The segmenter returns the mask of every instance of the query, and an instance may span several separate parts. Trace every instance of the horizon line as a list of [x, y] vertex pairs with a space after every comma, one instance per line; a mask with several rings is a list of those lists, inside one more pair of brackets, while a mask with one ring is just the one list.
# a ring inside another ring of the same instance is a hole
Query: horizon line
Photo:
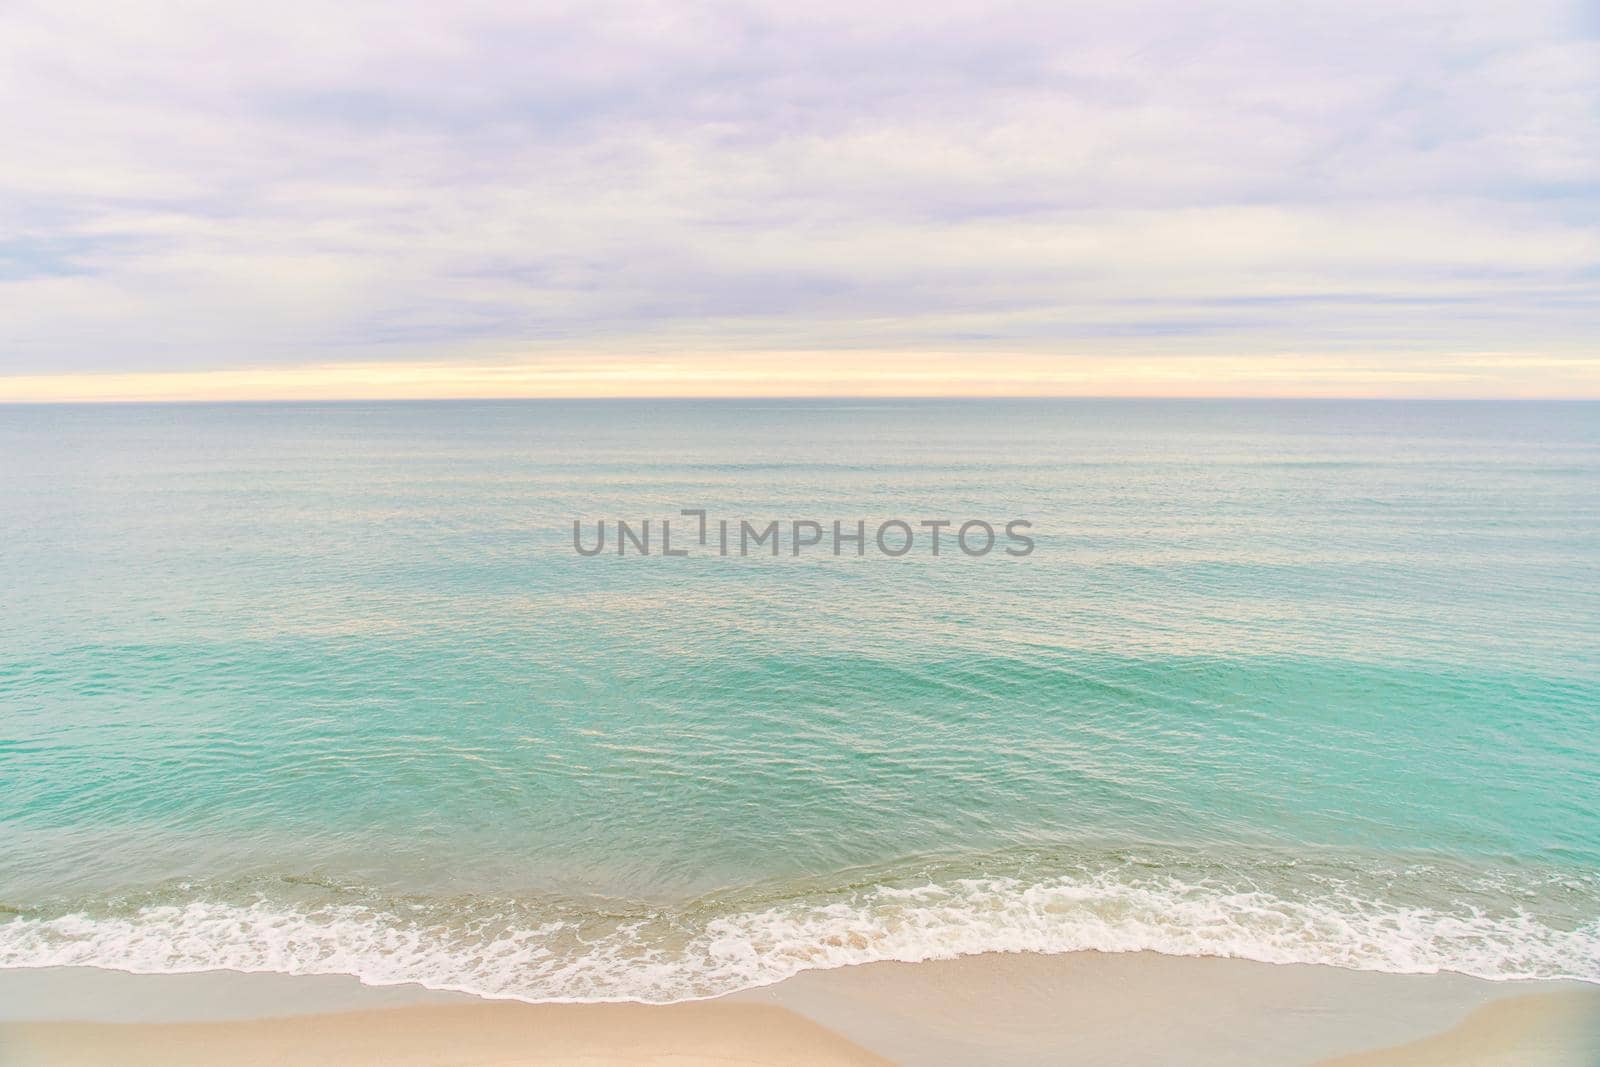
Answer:
[[1429, 394], [1380, 395], [1344, 394], [1067, 394], [877, 394], [866, 393], [796, 394], [664, 394], [524, 395], [264, 397], [161, 397], [0, 399], [0, 407], [123, 406], [202, 406], [299, 404], [652, 402], [690, 403], [764, 401], [897, 401], [1038, 402], [1061, 401], [1267, 402], [1300, 401], [1330, 403], [1366, 402], [1511, 403], [1600, 403], [1600, 395], [1451, 395]]
[[858, 348], [723, 351], [504, 353], [457, 359], [320, 362], [165, 370], [83, 370], [41, 374], [0, 374], [0, 403], [566, 399], [1036, 398], [1287, 399], [1600, 399], [1600, 353], [1479, 351], [1435, 353], [1422, 365], [1395, 352], [1330, 352], [1110, 354]]

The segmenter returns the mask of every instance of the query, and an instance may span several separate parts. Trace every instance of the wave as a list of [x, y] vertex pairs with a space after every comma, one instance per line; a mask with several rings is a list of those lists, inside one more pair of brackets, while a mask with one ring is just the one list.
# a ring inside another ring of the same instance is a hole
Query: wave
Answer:
[[1600, 925], [1591, 884], [1556, 883], [1580, 909], [1538, 914], [1516, 904], [1493, 912], [1481, 904], [1403, 904], [1362, 894], [1347, 879], [1306, 878], [1298, 892], [1261, 888], [1257, 878], [1191, 880], [1119, 869], [1046, 878], [981, 877], [860, 883], [822, 893], [721, 895], [673, 907], [537, 896], [381, 897], [290, 902], [257, 892], [253, 900], [228, 900], [189, 886], [189, 899], [139, 900], [46, 914], [30, 909], [0, 924], [0, 967], [95, 966], [149, 974], [210, 970], [351, 975], [374, 986], [405, 983], [532, 1002], [677, 1001], [706, 998], [780, 981], [799, 972], [886, 960], [913, 962], [989, 952], [1147, 951], [1407, 973], [1453, 971], [1488, 979], [1573, 979], [1600, 983]]

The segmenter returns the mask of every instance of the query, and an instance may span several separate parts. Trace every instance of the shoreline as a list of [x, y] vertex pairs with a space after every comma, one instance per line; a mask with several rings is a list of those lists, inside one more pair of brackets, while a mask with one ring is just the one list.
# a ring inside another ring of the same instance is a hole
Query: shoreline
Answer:
[[1084, 952], [1057, 955], [994, 953], [918, 963], [873, 963], [802, 973], [772, 986], [674, 1005], [526, 1003], [406, 986], [364, 986], [356, 978], [219, 971], [148, 976], [81, 967], [0, 970], [0, 1062], [10, 1065], [121, 1063], [181, 1064], [294, 1062], [503, 1064], [848, 1064], [1163, 1063], [1178, 1053], [1188, 1064], [1286, 1064], [1388, 1067], [1450, 1063], [1588, 1065], [1600, 1058], [1600, 987], [1561, 980], [1492, 981], [1453, 974], [1405, 975], [1218, 958]]

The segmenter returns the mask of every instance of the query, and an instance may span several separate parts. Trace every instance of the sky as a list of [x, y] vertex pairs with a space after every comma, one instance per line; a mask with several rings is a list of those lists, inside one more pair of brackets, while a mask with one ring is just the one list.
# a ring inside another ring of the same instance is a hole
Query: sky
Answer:
[[1600, 2], [1358, 2], [730, 3], [180, 3], [0, 2], [0, 401], [448, 396], [774, 395], [1600, 396]]

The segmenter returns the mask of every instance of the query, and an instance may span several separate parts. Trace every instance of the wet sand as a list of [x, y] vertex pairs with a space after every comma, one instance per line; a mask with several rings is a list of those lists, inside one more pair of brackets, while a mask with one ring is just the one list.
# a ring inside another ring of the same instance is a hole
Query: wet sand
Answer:
[[673, 1065], [1062, 1064], [1331, 1065], [1342, 1067], [1511, 1067], [1590, 1067], [1600, 1060], [1600, 989], [1571, 982], [1495, 983], [1454, 975], [1403, 976], [1308, 966], [1155, 955], [1079, 953], [1064, 955], [996, 954], [911, 964], [885, 963], [801, 974], [777, 985], [710, 1001], [661, 1006], [626, 1004], [521, 1004], [404, 986], [376, 988], [337, 976], [211, 973], [149, 976], [76, 968], [0, 972], [0, 1064], [13, 1065], [294, 1063], [430, 1065]]

